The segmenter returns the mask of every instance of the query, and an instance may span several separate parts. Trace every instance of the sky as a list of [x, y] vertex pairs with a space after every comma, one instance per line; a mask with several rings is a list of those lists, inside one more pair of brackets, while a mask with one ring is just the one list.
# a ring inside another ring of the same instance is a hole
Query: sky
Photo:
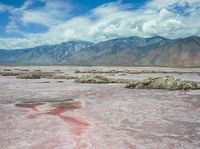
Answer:
[[144, 37], [161, 36], [172, 39], [178, 38], [182, 38], [193, 35], [200, 36], [200, 0], [100, 0], [32, 0], [0, 0], [0, 49], [13, 49], [28, 48], [41, 45], [52, 44], [57, 44], [72, 40], [81, 40], [95, 42], [99, 42], [122, 37], [137, 36]]

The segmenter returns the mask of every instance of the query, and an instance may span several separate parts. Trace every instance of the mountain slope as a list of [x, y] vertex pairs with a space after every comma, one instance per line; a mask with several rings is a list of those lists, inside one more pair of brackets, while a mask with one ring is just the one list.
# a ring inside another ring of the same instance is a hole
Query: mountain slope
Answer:
[[137, 65], [137, 61], [138, 61], [140, 57], [144, 56], [144, 55], [148, 50], [149, 52], [149, 47], [158, 47], [166, 44], [171, 40], [160, 37], [145, 38], [137, 37], [130, 37], [126, 38], [122, 38], [110, 40], [103, 42], [98, 43], [91, 46], [84, 50], [74, 54], [74, 55], [65, 61], [65, 63], [74, 64], [78, 64], [80, 63], [88, 65], [133, 65], [133, 64]]
[[32, 48], [28, 49], [10, 50], [0, 50], [0, 63], [7, 64], [56, 64], [60, 61], [69, 57], [75, 53], [76, 52], [78, 52], [83, 49], [88, 47], [94, 43], [83, 41], [68, 41], [70, 42], [65, 42], [61, 44], [55, 45], [46, 45]]
[[194, 36], [182, 39], [170, 40], [162, 37], [156, 36], [158, 37], [147, 38], [133, 37], [116, 39], [107, 41], [92, 45], [83, 51], [76, 53], [67, 59], [65, 63], [72, 64], [79, 64], [81, 63], [87, 65], [107, 65], [128, 66], [141, 65], [150, 66], [168, 66], [191, 67], [196, 67], [200, 66], [200, 38]]
[[160, 66], [174, 66], [183, 67], [181, 66], [188, 67], [199, 67], [200, 65], [200, 38], [192, 36], [192, 37], [185, 38], [183, 39], [179, 39], [175, 40], [164, 46], [152, 50], [143, 57], [141, 61], [142, 64], [148, 64]]
[[42, 46], [29, 49], [15, 50], [12, 51], [0, 50], [0, 63], [15, 64], [53, 64], [76, 65], [104, 65], [127, 66], [159, 66], [196, 67], [200, 67], [200, 37], [194, 36], [172, 40], [168, 39], [158, 36], [150, 38], [144, 38], [138, 37], [132, 36], [134, 37], [120, 38], [106, 41], [94, 44], [89, 42], [80, 41], [76, 41], [67, 42], [62, 44], [50, 46]]

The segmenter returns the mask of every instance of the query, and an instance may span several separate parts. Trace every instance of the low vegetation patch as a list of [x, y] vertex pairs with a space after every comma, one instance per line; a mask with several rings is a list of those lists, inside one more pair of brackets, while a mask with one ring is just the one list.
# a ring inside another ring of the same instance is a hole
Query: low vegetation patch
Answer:
[[79, 78], [75, 76], [56, 76], [55, 73], [51, 72], [33, 71], [35, 72], [0, 72], [0, 76], [16, 76], [16, 78], [21, 79], [39, 79], [43, 78], [52, 79], [62, 79], [71, 80]]
[[110, 79], [103, 76], [97, 75], [86, 75], [81, 77], [80, 77], [75, 80], [75, 82], [82, 83], [95, 83], [100, 84], [115, 83], [129, 83], [130, 81], [131, 80], [121, 79]]
[[77, 79], [79, 77], [73, 76], [52, 76], [48, 79], [61, 79], [70, 80]]
[[135, 67], [135, 69], [93, 69], [85, 70], [79, 71], [81, 70], [76, 70], [75, 73], [89, 73], [98, 74], [103, 73], [118, 74], [118, 73], [125, 74], [132, 74], [149, 73], [177, 73], [181, 75], [181, 74], [186, 73], [196, 73], [200, 72], [198, 71], [183, 69], [174, 68], [173, 70], [173, 68], [169, 69], [161, 68], [151, 68], [153, 69], [147, 68], [142, 68], [144, 67], [139, 68]]
[[29, 72], [31, 73], [26, 73], [18, 75], [17, 78], [22, 79], [35, 79], [48, 78], [52, 77], [54, 74], [50, 72]]
[[174, 78], [174, 77], [167, 76], [165, 77], [157, 77], [153, 78], [145, 79], [141, 81], [133, 81], [129, 82], [129, 83], [126, 87], [126, 88], [137, 89], [159, 89], [176, 90], [193, 90], [200, 89], [200, 82], [188, 81], [186, 81]]
[[24, 73], [16, 72], [0, 72], [0, 76], [17, 76], [22, 74]]
[[97, 75], [86, 75], [81, 77], [80, 77], [75, 80], [75, 82], [82, 83], [96, 83], [103, 84], [110, 83], [109, 79], [105, 77]]

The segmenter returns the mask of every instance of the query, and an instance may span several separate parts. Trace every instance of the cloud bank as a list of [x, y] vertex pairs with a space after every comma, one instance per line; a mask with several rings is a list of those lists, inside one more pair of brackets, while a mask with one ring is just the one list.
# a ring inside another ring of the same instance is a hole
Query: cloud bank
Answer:
[[[98, 42], [120, 37], [131, 36], [136, 36], [149, 37], [157, 35], [169, 38], [178, 38], [193, 35], [200, 36], [200, 21], [198, 21], [200, 14], [200, 0], [153, 0], [147, 3], [142, 7], [135, 9], [134, 4], [124, 4], [119, 1], [102, 5], [80, 16], [71, 17], [74, 10], [75, 12], [74, 5], [61, 0], [56, 1], [44, 0], [39, 0], [45, 6], [34, 9], [31, 8], [35, 1], [29, 0], [20, 8], [12, 8], [8, 6], [0, 6], [0, 12], [4, 11], [8, 11], [11, 13], [10, 20], [7, 27], [7, 32], [17, 32], [22, 36], [17, 38], [0, 38], [0, 48], [4, 49], [26, 48], [36, 46], [43, 44], [54, 44], [71, 40], [84, 40]], [[48, 31], [41, 33], [25, 33], [20, 27], [27, 26], [31, 26], [32, 24], [36, 24], [44, 26], [48, 28]]]

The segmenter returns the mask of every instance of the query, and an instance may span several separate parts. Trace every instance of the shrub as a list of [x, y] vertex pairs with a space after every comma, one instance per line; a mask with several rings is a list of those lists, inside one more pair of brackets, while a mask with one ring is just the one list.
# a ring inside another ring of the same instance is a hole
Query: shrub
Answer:
[[82, 83], [97, 83], [101, 84], [112, 83], [129, 83], [130, 81], [131, 80], [123, 79], [110, 79], [103, 76], [95, 75], [85, 75], [87, 76], [83, 76], [76, 79], [75, 82]]
[[129, 82], [129, 83], [126, 87], [126, 88], [137, 89], [159, 89], [176, 90], [182, 90], [182, 89], [186, 90], [191, 89], [191, 90], [200, 89], [200, 82], [189, 81], [185, 81], [178, 79], [173, 78], [175, 77], [166, 76], [164, 77], [149, 78], [141, 81], [133, 81]]
[[87, 76], [83, 76], [76, 79], [75, 82], [82, 83], [97, 83], [101, 84], [110, 83], [110, 80], [107, 78], [102, 76], [96, 75], [85, 75]]
[[53, 74], [49, 72], [29, 72], [31, 73], [26, 73], [18, 75], [17, 78], [22, 79], [35, 79], [48, 78], [53, 76]]
[[24, 73], [16, 72], [0, 72], [0, 76], [17, 76], [22, 74]]

